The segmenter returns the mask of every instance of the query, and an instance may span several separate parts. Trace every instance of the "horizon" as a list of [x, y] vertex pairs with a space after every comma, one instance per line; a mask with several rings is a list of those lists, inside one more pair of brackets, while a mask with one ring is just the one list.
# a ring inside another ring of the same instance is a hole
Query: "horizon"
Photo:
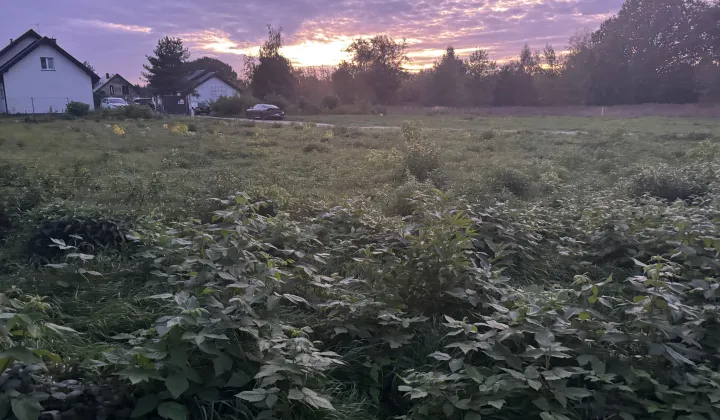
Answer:
[[190, 50], [191, 59], [207, 56], [229, 63], [240, 75], [245, 55], [255, 53], [267, 36], [266, 24], [283, 28], [285, 44], [281, 51], [297, 67], [334, 66], [347, 57], [343, 50], [356, 38], [385, 34], [397, 39], [407, 39], [410, 62], [404, 68], [414, 71], [429, 67], [451, 46], [464, 58], [477, 48], [487, 49], [494, 60], [502, 61], [515, 57], [526, 42], [534, 49], [541, 49], [549, 43], [560, 53], [576, 30], [596, 29], [601, 22], [619, 11], [624, 0], [430, 0], [415, 2], [408, 0], [343, 0], [339, 8], [334, 0], [316, 0], [291, 1], [285, 0], [248, 1], [241, 5], [233, 5], [217, 0], [205, 2], [204, 7], [186, 0], [175, 2], [164, 1], [149, 3], [132, 0], [123, 5], [110, 4], [101, 6], [88, 0], [71, 0], [75, 7], [43, 0], [26, 2], [15, 6], [5, 15], [9, 23], [1, 25], [2, 46], [32, 28], [42, 35], [56, 38], [60, 46], [81, 61], [88, 61], [95, 69], [97, 74], [118, 73], [133, 83], [142, 83], [140, 76], [146, 55], [151, 54], [159, 39], [165, 36], [179, 37]]

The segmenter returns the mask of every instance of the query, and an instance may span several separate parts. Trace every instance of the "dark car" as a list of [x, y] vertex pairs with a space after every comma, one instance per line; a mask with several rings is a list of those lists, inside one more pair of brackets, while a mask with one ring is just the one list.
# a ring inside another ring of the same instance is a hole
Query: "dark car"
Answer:
[[133, 100], [133, 104], [141, 105], [150, 107], [153, 110], [155, 110], [155, 106], [151, 98], [137, 98]]
[[205, 101], [202, 101], [197, 103], [197, 104], [194, 108], [194, 114], [197, 115], [210, 115], [211, 111], [211, 107], [209, 103]]
[[251, 119], [268, 120], [272, 119], [279, 120], [283, 120], [285, 115], [283, 110], [274, 105], [264, 104], [259, 104], [247, 110], [246, 113], [247, 117]]

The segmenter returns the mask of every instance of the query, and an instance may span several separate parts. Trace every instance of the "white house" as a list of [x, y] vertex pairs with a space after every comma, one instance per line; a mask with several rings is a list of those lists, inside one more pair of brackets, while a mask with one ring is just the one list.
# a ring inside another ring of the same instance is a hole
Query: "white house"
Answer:
[[190, 74], [183, 79], [186, 86], [183, 92], [175, 92], [175, 95], [156, 95], [155, 100], [166, 112], [175, 113], [188, 113], [193, 104], [201, 102], [212, 102], [223, 96], [234, 96], [240, 93], [239, 89], [230, 82], [215, 72], [204, 70], [199, 70]]
[[69, 101], [78, 101], [86, 103], [93, 109], [93, 85], [100, 79], [97, 75], [60, 47], [54, 38], [43, 37], [33, 30], [29, 30], [0, 51], [0, 113], [35, 113], [64, 112]]

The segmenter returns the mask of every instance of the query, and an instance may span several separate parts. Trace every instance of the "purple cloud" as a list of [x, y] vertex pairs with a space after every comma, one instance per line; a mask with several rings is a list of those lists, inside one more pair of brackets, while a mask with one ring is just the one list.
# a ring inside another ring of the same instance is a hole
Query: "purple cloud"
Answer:
[[142, 67], [160, 36], [183, 36], [194, 57], [209, 55], [225, 60], [240, 70], [244, 54], [255, 51], [265, 37], [267, 24], [284, 27], [288, 48], [283, 52], [298, 65], [332, 65], [344, 57], [341, 50], [356, 36], [369, 36], [379, 33], [408, 38], [414, 69], [428, 65], [450, 44], [462, 53], [479, 47], [489, 49], [493, 58], [502, 60], [515, 56], [525, 42], [538, 49], [550, 42], [560, 51], [574, 31], [586, 28], [595, 29], [603, 19], [617, 12], [624, 0], [273, 0], [247, 0], [243, 2], [178, 0], [132, 0], [100, 3], [95, 0], [70, 0], [63, 2], [44, 0], [27, 0], [5, 10], [0, 28], [1, 45], [39, 23], [41, 34], [56, 37], [60, 45], [79, 59], [91, 62], [99, 73], [119, 72], [132, 81], [138, 81]]

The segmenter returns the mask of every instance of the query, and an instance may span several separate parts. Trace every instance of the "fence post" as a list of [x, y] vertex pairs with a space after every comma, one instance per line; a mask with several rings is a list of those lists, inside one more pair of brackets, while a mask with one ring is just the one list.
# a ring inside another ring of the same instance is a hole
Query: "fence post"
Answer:
[[34, 99], [35, 98], [31, 97], [31, 102], [32, 106], [33, 114], [35, 114]]

